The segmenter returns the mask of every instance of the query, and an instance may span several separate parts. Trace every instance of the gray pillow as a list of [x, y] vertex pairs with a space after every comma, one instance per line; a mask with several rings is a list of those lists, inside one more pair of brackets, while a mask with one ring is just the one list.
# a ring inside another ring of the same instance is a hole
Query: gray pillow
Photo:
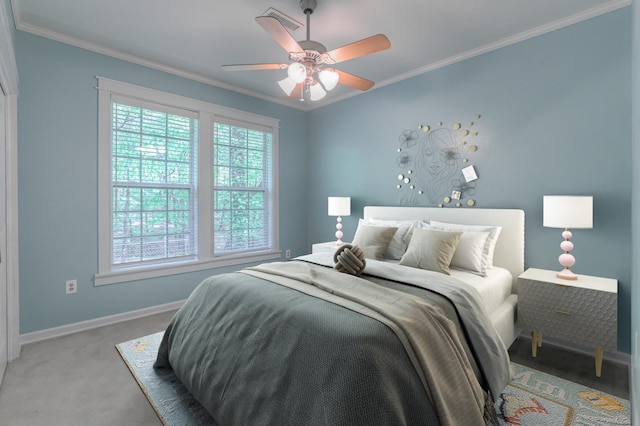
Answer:
[[415, 229], [412, 237], [406, 252], [398, 264], [412, 267], [439, 272], [450, 275], [450, 271], [449, 267], [461, 236], [463, 232], [450, 232], [425, 228], [421, 229]]
[[395, 234], [398, 228], [396, 227], [370, 226], [359, 224], [353, 240], [352, 244], [360, 247], [363, 251], [366, 258], [370, 258], [380, 260], [384, 259], [384, 253]]

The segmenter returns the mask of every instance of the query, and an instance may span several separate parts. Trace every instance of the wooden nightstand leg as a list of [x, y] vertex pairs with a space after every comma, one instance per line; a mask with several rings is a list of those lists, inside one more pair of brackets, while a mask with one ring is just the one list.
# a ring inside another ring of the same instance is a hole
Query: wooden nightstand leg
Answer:
[[537, 347], [541, 347], [542, 337], [540, 332], [535, 332], [534, 330], [531, 334], [532, 357], [536, 357], [537, 355]]
[[602, 348], [597, 347], [595, 350], [595, 359], [596, 377], [601, 377], [602, 364], [603, 358], [603, 352]]

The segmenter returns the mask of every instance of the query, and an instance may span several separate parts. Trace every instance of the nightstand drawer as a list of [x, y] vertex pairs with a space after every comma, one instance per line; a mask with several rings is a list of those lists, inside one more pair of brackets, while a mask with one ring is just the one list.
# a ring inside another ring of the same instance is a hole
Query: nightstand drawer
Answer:
[[600, 347], [607, 350], [615, 351], [617, 344], [617, 294], [615, 293], [527, 279], [520, 279], [518, 286], [519, 301], [518, 306], [518, 325], [525, 330], [536, 331], [548, 336], [583, 345]]
[[518, 312], [518, 324], [522, 329], [540, 332], [542, 335], [586, 346], [593, 346], [612, 351], [616, 351], [617, 341], [617, 326], [615, 321], [600, 321], [585, 313], [556, 308], [531, 309], [526, 306], [519, 305]]

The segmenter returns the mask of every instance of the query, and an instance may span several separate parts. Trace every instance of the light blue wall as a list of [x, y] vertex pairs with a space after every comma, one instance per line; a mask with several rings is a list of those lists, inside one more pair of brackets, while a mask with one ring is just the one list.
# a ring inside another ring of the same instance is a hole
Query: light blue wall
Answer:
[[[21, 88], [19, 103], [20, 292], [21, 334], [183, 299], [207, 272], [93, 288], [92, 278], [97, 268], [97, 99], [94, 76], [98, 75], [265, 115], [280, 119], [281, 248], [291, 248], [294, 255], [308, 251], [312, 242], [332, 240], [335, 220], [326, 215], [326, 196], [347, 195], [353, 196], [352, 216], [344, 219], [346, 239], [351, 239], [364, 204], [398, 204], [396, 152], [400, 132], [424, 124], [465, 122], [476, 114], [483, 115], [476, 125], [483, 142], [472, 160], [480, 175], [475, 198], [478, 207], [512, 207], [526, 210], [526, 266], [556, 269], [561, 232], [542, 227], [542, 194], [593, 194], [595, 201], [594, 229], [574, 231], [576, 272], [617, 278], [620, 282], [619, 305], [619, 350], [630, 352], [631, 290], [631, 80], [631, 17], [627, 8], [423, 75], [308, 113], [305, 113], [149, 69], [17, 31], [15, 41]], [[64, 280], [77, 277], [80, 291], [74, 296], [64, 296]]]
[[[307, 192], [307, 115], [303, 112], [167, 74], [18, 31], [15, 35], [16, 55], [21, 85], [18, 114], [20, 289], [20, 332], [25, 333], [185, 299], [200, 280], [214, 272], [228, 272], [228, 268], [157, 279], [95, 287], [92, 280], [97, 270], [97, 92], [95, 75], [164, 91], [280, 119], [280, 221], [280, 243], [282, 249], [290, 248], [295, 256], [306, 252], [307, 209], [304, 201]], [[64, 291], [65, 280], [78, 279], [78, 294], [67, 296]]]
[[[640, 257], [640, 73], [640, 54], [638, 50], [640, 46], [640, 7], [637, 2], [632, 2], [632, 9], [632, 108], [632, 161], [634, 165], [632, 175], [632, 257], [634, 261]], [[631, 378], [632, 416], [634, 426], [640, 424], [639, 416], [640, 398], [640, 364], [637, 344], [638, 334], [640, 330], [640, 285], [640, 264], [632, 261], [632, 282], [631, 303], [634, 308], [631, 315]]]
[[[473, 127], [481, 141], [475, 154], [468, 154], [479, 173], [475, 198], [478, 207], [520, 208], [526, 211], [526, 267], [560, 269], [557, 258], [560, 253], [561, 230], [542, 227], [542, 196], [552, 194], [592, 194], [594, 198], [594, 230], [574, 230], [576, 264], [573, 270], [579, 273], [619, 279], [618, 349], [626, 352], [630, 351], [631, 285], [631, 113], [631, 20], [628, 7], [620, 10], [471, 59], [311, 112], [310, 127], [311, 172], [309, 194], [310, 218], [309, 243], [333, 239], [335, 219], [326, 215], [326, 196], [347, 195], [352, 197], [352, 216], [343, 219], [345, 240], [352, 238], [363, 206], [371, 204], [399, 205], [401, 191], [396, 189], [397, 175], [406, 170], [396, 165], [398, 137], [406, 129], [417, 129], [418, 124], [466, 123], [477, 114], [483, 115]], [[418, 205], [432, 205], [423, 197]]]

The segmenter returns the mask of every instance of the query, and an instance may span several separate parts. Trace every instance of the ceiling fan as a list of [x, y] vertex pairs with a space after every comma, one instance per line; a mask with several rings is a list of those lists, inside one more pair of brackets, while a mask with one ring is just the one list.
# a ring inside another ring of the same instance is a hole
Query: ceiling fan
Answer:
[[306, 40], [297, 42], [277, 18], [269, 16], [260, 16], [255, 18], [259, 25], [289, 53], [289, 63], [244, 64], [222, 65], [225, 70], [234, 71], [287, 69], [288, 77], [277, 82], [288, 97], [296, 97], [304, 101], [306, 92], [309, 99], [313, 101], [320, 100], [339, 83], [361, 91], [365, 91], [373, 87], [374, 83], [361, 77], [342, 71], [331, 66], [338, 63], [384, 50], [390, 48], [390, 42], [385, 35], [380, 34], [328, 51], [324, 45], [310, 39], [310, 17], [317, 5], [317, 0], [300, 0], [300, 6], [306, 16], [307, 22]]

